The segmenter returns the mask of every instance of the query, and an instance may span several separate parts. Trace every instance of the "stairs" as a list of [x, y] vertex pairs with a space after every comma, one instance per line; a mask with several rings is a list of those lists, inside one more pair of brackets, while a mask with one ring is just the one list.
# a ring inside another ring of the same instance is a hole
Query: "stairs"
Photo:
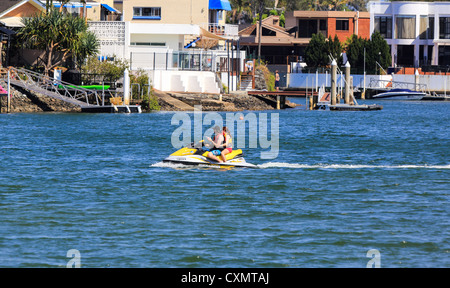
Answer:
[[192, 44], [193, 44], [201, 39], [200, 37], [191, 35], [189, 36], [185, 36], [184, 41], [184, 48], [186, 49], [192, 46]]
[[240, 90], [245, 91], [250, 91], [254, 90], [254, 79], [253, 75], [247, 75], [243, 74], [242, 76], [241, 74]]

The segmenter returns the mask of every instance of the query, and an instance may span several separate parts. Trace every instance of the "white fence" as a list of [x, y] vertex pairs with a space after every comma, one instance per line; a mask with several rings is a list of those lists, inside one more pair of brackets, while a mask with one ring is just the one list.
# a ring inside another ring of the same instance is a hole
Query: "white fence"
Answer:
[[[300, 74], [294, 73], [292, 74], [288, 74], [287, 87], [292, 88], [311, 89], [311, 88], [315, 89], [323, 85], [327, 87], [331, 86], [331, 75], [328, 73], [322, 73]], [[403, 75], [395, 74], [393, 75], [366, 75], [366, 80], [365, 82], [366, 88], [370, 86], [370, 83], [377, 83], [376, 86], [370, 88], [386, 88], [386, 84], [390, 82], [390, 81], [397, 82], [415, 83], [415, 75]], [[437, 91], [442, 92], [450, 89], [450, 76], [438, 75], [419, 75], [419, 80], [417, 84], [421, 86], [426, 86], [429, 91]], [[354, 87], [362, 89], [364, 86], [364, 75], [352, 74]], [[345, 76], [344, 74], [337, 74], [337, 85], [343, 87], [345, 86], [344, 82]], [[408, 88], [413, 89], [413, 86]]]

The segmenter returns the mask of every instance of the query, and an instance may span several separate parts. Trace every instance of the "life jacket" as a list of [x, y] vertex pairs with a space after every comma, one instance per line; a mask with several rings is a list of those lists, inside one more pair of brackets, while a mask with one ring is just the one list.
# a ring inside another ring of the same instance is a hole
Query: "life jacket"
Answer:
[[227, 146], [225, 147], [232, 148], [232, 139], [231, 135], [227, 134], [229, 133], [223, 132], [224, 141], [226, 141], [228, 135], [228, 137]]
[[[232, 148], [232, 140], [231, 135], [227, 134], [226, 132], [222, 132], [223, 139], [222, 143], [217, 143], [220, 145], [224, 144], [225, 140], [226, 141], [228, 135], [228, 138], [227, 147], [220, 148], [222, 149], [226, 148], [229, 147], [227, 148]], [[219, 135], [215, 135], [214, 140], [215, 142], [216, 140], [216, 139], [220, 134]]]

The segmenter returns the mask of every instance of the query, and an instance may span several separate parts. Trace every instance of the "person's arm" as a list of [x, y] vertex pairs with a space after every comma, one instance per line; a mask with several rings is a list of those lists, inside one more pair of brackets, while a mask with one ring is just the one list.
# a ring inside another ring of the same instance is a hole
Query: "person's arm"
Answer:
[[216, 141], [213, 141], [215, 147], [218, 148], [223, 148], [223, 144], [219, 144], [219, 143], [223, 143], [223, 135], [218, 135], [218, 137], [216, 137]]

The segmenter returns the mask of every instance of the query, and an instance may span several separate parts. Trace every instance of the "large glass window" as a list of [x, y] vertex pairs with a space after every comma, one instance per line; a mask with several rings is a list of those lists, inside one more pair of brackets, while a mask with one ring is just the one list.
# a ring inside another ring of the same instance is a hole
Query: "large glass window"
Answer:
[[427, 35], [428, 21], [428, 17], [426, 16], [420, 16], [419, 33], [419, 39], [427, 39]]
[[395, 31], [396, 35], [395, 39], [414, 39], [415, 37], [415, 30], [416, 20], [415, 16], [397, 16], [396, 19], [396, 27]]
[[428, 17], [428, 22], [427, 35], [427, 39], [434, 39], [434, 26], [435, 24], [434, 17]]
[[313, 34], [317, 34], [318, 27], [317, 19], [313, 19], [315, 20], [299, 20], [299, 38], [311, 38]]
[[386, 39], [391, 39], [392, 37], [392, 17], [375, 16], [375, 31], [377, 31]]
[[439, 20], [439, 38], [442, 39], [450, 39], [450, 17], [440, 17]]
[[422, 16], [420, 16], [419, 39], [434, 39], [434, 17]]
[[161, 18], [161, 8], [159, 7], [134, 7], [133, 10], [133, 19], [141, 19], [160, 20]]
[[438, 55], [438, 59], [439, 65], [450, 65], [450, 46], [439, 46]]

